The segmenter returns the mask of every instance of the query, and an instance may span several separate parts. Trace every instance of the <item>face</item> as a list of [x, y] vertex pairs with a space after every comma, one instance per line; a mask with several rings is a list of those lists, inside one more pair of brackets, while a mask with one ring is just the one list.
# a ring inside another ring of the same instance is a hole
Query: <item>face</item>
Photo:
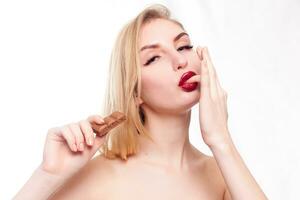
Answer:
[[187, 92], [177, 85], [183, 73], [190, 71], [200, 74], [200, 60], [195, 49], [191, 48], [192, 45], [189, 37], [181, 27], [173, 22], [163, 19], [156, 19], [142, 26], [139, 41], [139, 54], [141, 65], [141, 76], [142, 81], [141, 94], [141, 106], [146, 110], [151, 109], [161, 113], [181, 113], [189, 111], [194, 104], [198, 103], [200, 97], [199, 84], [195, 90]]

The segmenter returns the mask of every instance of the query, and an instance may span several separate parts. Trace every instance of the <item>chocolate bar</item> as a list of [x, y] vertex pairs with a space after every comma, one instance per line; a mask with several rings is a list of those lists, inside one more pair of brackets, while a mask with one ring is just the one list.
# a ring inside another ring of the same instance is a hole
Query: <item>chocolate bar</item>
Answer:
[[110, 130], [114, 128], [120, 124], [124, 121], [126, 120], [126, 115], [121, 112], [117, 111], [116, 111], [111, 114], [103, 119], [105, 122], [104, 124], [100, 124], [92, 123], [91, 124], [93, 130], [96, 134], [96, 135], [101, 137], [107, 134]]

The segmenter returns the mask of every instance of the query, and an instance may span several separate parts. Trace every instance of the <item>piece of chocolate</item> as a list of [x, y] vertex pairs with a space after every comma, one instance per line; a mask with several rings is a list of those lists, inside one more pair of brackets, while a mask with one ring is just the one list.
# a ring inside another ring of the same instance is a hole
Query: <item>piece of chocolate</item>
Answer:
[[96, 135], [101, 137], [107, 134], [110, 130], [114, 128], [120, 124], [124, 121], [126, 120], [126, 115], [121, 112], [117, 111], [116, 111], [111, 114], [103, 119], [105, 122], [104, 124], [100, 124], [92, 123], [91, 124], [93, 130], [96, 134]]

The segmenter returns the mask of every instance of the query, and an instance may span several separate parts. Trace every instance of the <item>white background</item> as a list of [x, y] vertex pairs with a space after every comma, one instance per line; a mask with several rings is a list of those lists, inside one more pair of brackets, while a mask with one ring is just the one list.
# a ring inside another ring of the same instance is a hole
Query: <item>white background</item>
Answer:
[[[117, 33], [126, 22], [138, 14], [145, 7], [154, 1], [73, 1], [61, 0], [43, 1], [37, 0], [17, 1], [0, 1], [0, 98], [1, 142], [0, 199], [10, 199], [24, 184], [41, 161], [45, 136], [49, 128], [80, 120], [100, 111], [103, 99], [110, 55]], [[157, 1], [169, 7], [174, 17], [182, 22], [190, 35], [194, 45], [208, 46], [222, 86], [228, 93], [229, 128], [234, 141], [245, 162], [255, 178], [269, 198], [275, 200], [300, 199], [298, 191], [300, 183], [300, 152], [297, 147], [299, 140], [299, 131], [300, 93], [299, 88], [300, 60], [300, 0], [274, 0], [214, 1], [208, 0], [192, 1]], [[201, 139], [197, 113], [198, 105], [193, 108], [190, 132], [191, 142], [205, 153], [212, 155]]]

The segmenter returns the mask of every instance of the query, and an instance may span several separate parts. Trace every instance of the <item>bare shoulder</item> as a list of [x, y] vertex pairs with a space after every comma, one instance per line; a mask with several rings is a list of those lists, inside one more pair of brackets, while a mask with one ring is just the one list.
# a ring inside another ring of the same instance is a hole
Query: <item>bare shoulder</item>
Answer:
[[82, 169], [78, 172], [59, 189], [56, 193], [51, 196], [50, 200], [58, 200], [62, 199], [66, 200], [70, 199], [74, 200], [79, 199], [96, 199], [103, 198], [105, 195], [107, 190], [110, 186], [116, 173], [116, 167], [115, 162], [121, 162], [116, 160], [116, 161], [108, 159], [101, 154], [99, 154], [88, 162]]

